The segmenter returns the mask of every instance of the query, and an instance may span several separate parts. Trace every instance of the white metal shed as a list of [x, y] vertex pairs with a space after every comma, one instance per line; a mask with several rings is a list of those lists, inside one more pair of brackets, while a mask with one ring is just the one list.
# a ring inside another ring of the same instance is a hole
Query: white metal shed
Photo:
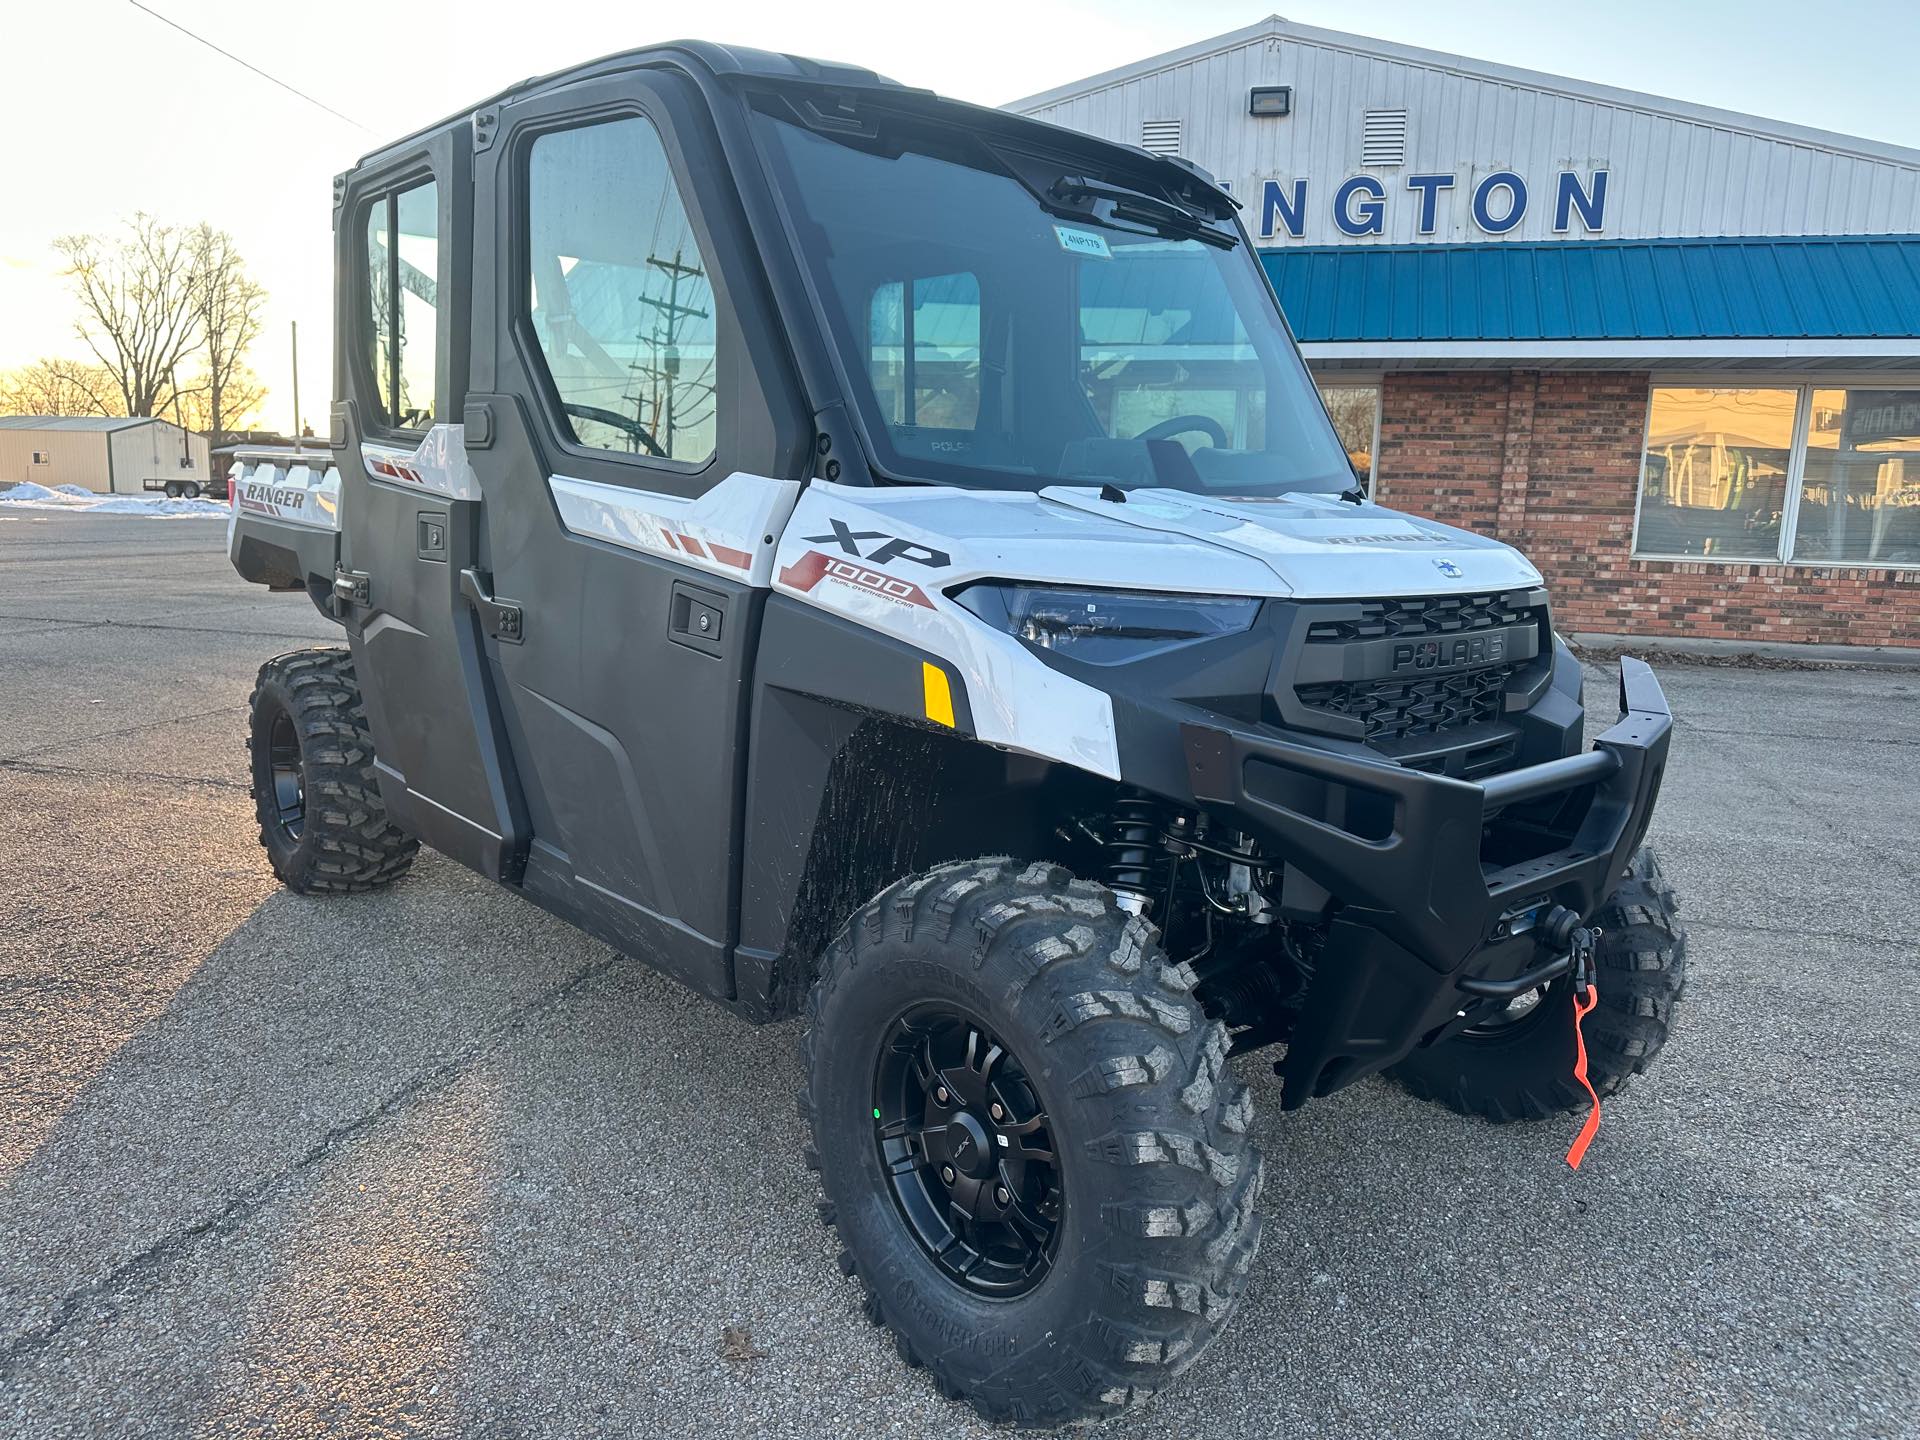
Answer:
[[138, 494], [171, 482], [189, 483], [204, 491], [209, 483], [210, 465], [207, 440], [166, 420], [148, 417], [0, 416], [0, 481], [31, 482], [47, 486], [78, 485], [100, 493]]

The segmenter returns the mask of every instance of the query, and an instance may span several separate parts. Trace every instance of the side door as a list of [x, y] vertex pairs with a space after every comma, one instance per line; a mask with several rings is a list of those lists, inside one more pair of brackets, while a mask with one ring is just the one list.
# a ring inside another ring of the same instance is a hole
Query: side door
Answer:
[[690, 79], [664, 70], [634, 71], [590, 79], [504, 106], [478, 130], [490, 137], [476, 164], [478, 212], [490, 217], [475, 257], [487, 280], [476, 318], [474, 389], [467, 402], [466, 445], [483, 497], [482, 563], [491, 600], [518, 608], [520, 632], [485, 639], [531, 822], [526, 891], [618, 947], [646, 957], [706, 993], [731, 999], [750, 671], [778, 534], [796, 502], [813, 435], [708, 110]]
[[336, 382], [330, 436], [340, 476], [342, 532], [335, 596], [342, 603], [374, 745], [383, 800], [402, 827], [432, 847], [495, 879], [516, 876], [525, 839], [507, 788], [498, 726], [490, 717], [474, 610], [462, 593], [462, 576], [475, 562], [481, 501], [456, 422], [466, 379], [470, 330], [461, 301], [468, 292], [471, 238], [471, 147], [463, 130], [440, 132], [355, 168], [336, 210]]

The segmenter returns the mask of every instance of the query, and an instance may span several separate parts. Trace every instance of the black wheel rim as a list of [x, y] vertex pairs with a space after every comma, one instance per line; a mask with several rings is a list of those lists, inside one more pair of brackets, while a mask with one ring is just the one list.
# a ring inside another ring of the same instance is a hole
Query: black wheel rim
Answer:
[[297, 841], [302, 833], [304, 821], [304, 791], [299, 743], [291, 718], [283, 712], [275, 716], [269, 731], [269, 757], [274, 805], [278, 825], [288, 837]]
[[915, 1240], [949, 1279], [971, 1293], [1005, 1299], [1026, 1293], [1043, 1281], [1054, 1263], [1065, 1203], [1049, 1117], [1023, 1065], [976, 1017], [948, 1004], [927, 1004], [908, 1011], [889, 1027], [876, 1070], [873, 1119], [880, 1160], [899, 1210]]

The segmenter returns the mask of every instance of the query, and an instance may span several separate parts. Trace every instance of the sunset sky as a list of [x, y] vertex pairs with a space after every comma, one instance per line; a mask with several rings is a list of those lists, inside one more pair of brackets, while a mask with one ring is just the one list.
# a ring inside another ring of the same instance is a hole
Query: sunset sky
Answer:
[[[186, 224], [205, 219], [232, 232], [272, 299], [268, 330], [252, 362], [271, 387], [264, 423], [291, 425], [287, 322], [299, 320], [304, 415], [322, 433], [329, 387], [330, 179], [362, 152], [521, 78], [614, 50], [687, 35], [863, 63], [901, 80], [992, 105], [1255, 21], [1272, 5], [1198, 0], [973, 0], [952, 7], [716, 0], [688, 9], [600, 0], [493, 7], [433, 0], [338, 0], [320, 7], [268, 0], [148, 0], [158, 10], [352, 117], [364, 130], [297, 99], [119, 0], [14, 0], [6, 6], [6, 74], [0, 78], [0, 117], [10, 141], [0, 219], [0, 369], [50, 354], [80, 355], [71, 302], [49, 244], [63, 232], [104, 229], [137, 209]], [[1920, 7], [1907, 0], [1868, 0], [1812, 6], [1773, 0], [1614, 0], [1594, 6], [1515, 0], [1444, 6], [1424, 0], [1297, 0], [1283, 10], [1291, 19], [1920, 147], [1920, 95], [1911, 78], [1920, 43]]]

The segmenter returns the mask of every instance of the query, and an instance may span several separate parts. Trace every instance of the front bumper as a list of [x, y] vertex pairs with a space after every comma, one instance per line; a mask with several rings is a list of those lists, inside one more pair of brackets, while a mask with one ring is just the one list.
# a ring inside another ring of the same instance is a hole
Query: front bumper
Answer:
[[1277, 1067], [1286, 1081], [1283, 1105], [1290, 1109], [1373, 1072], [1457, 1027], [1477, 1002], [1460, 982], [1496, 982], [1539, 972], [1548, 956], [1538, 921], [1556, 906], [1589, 920], [1618, 885], [1646, 833], [1664, 770], [1672, 725], [1667, 702], [1649, 667], [1631, 658], [1620, 661], [1620, 720], [1596, 739], [1592, 750], [1471, 782], [1292, 743], [1257, 730], [1194, 722], [1180, 726], [1190, 784], [1198, 802], [1262, 836], [1269, 848], [1340, 902], [1285, 1058]]

